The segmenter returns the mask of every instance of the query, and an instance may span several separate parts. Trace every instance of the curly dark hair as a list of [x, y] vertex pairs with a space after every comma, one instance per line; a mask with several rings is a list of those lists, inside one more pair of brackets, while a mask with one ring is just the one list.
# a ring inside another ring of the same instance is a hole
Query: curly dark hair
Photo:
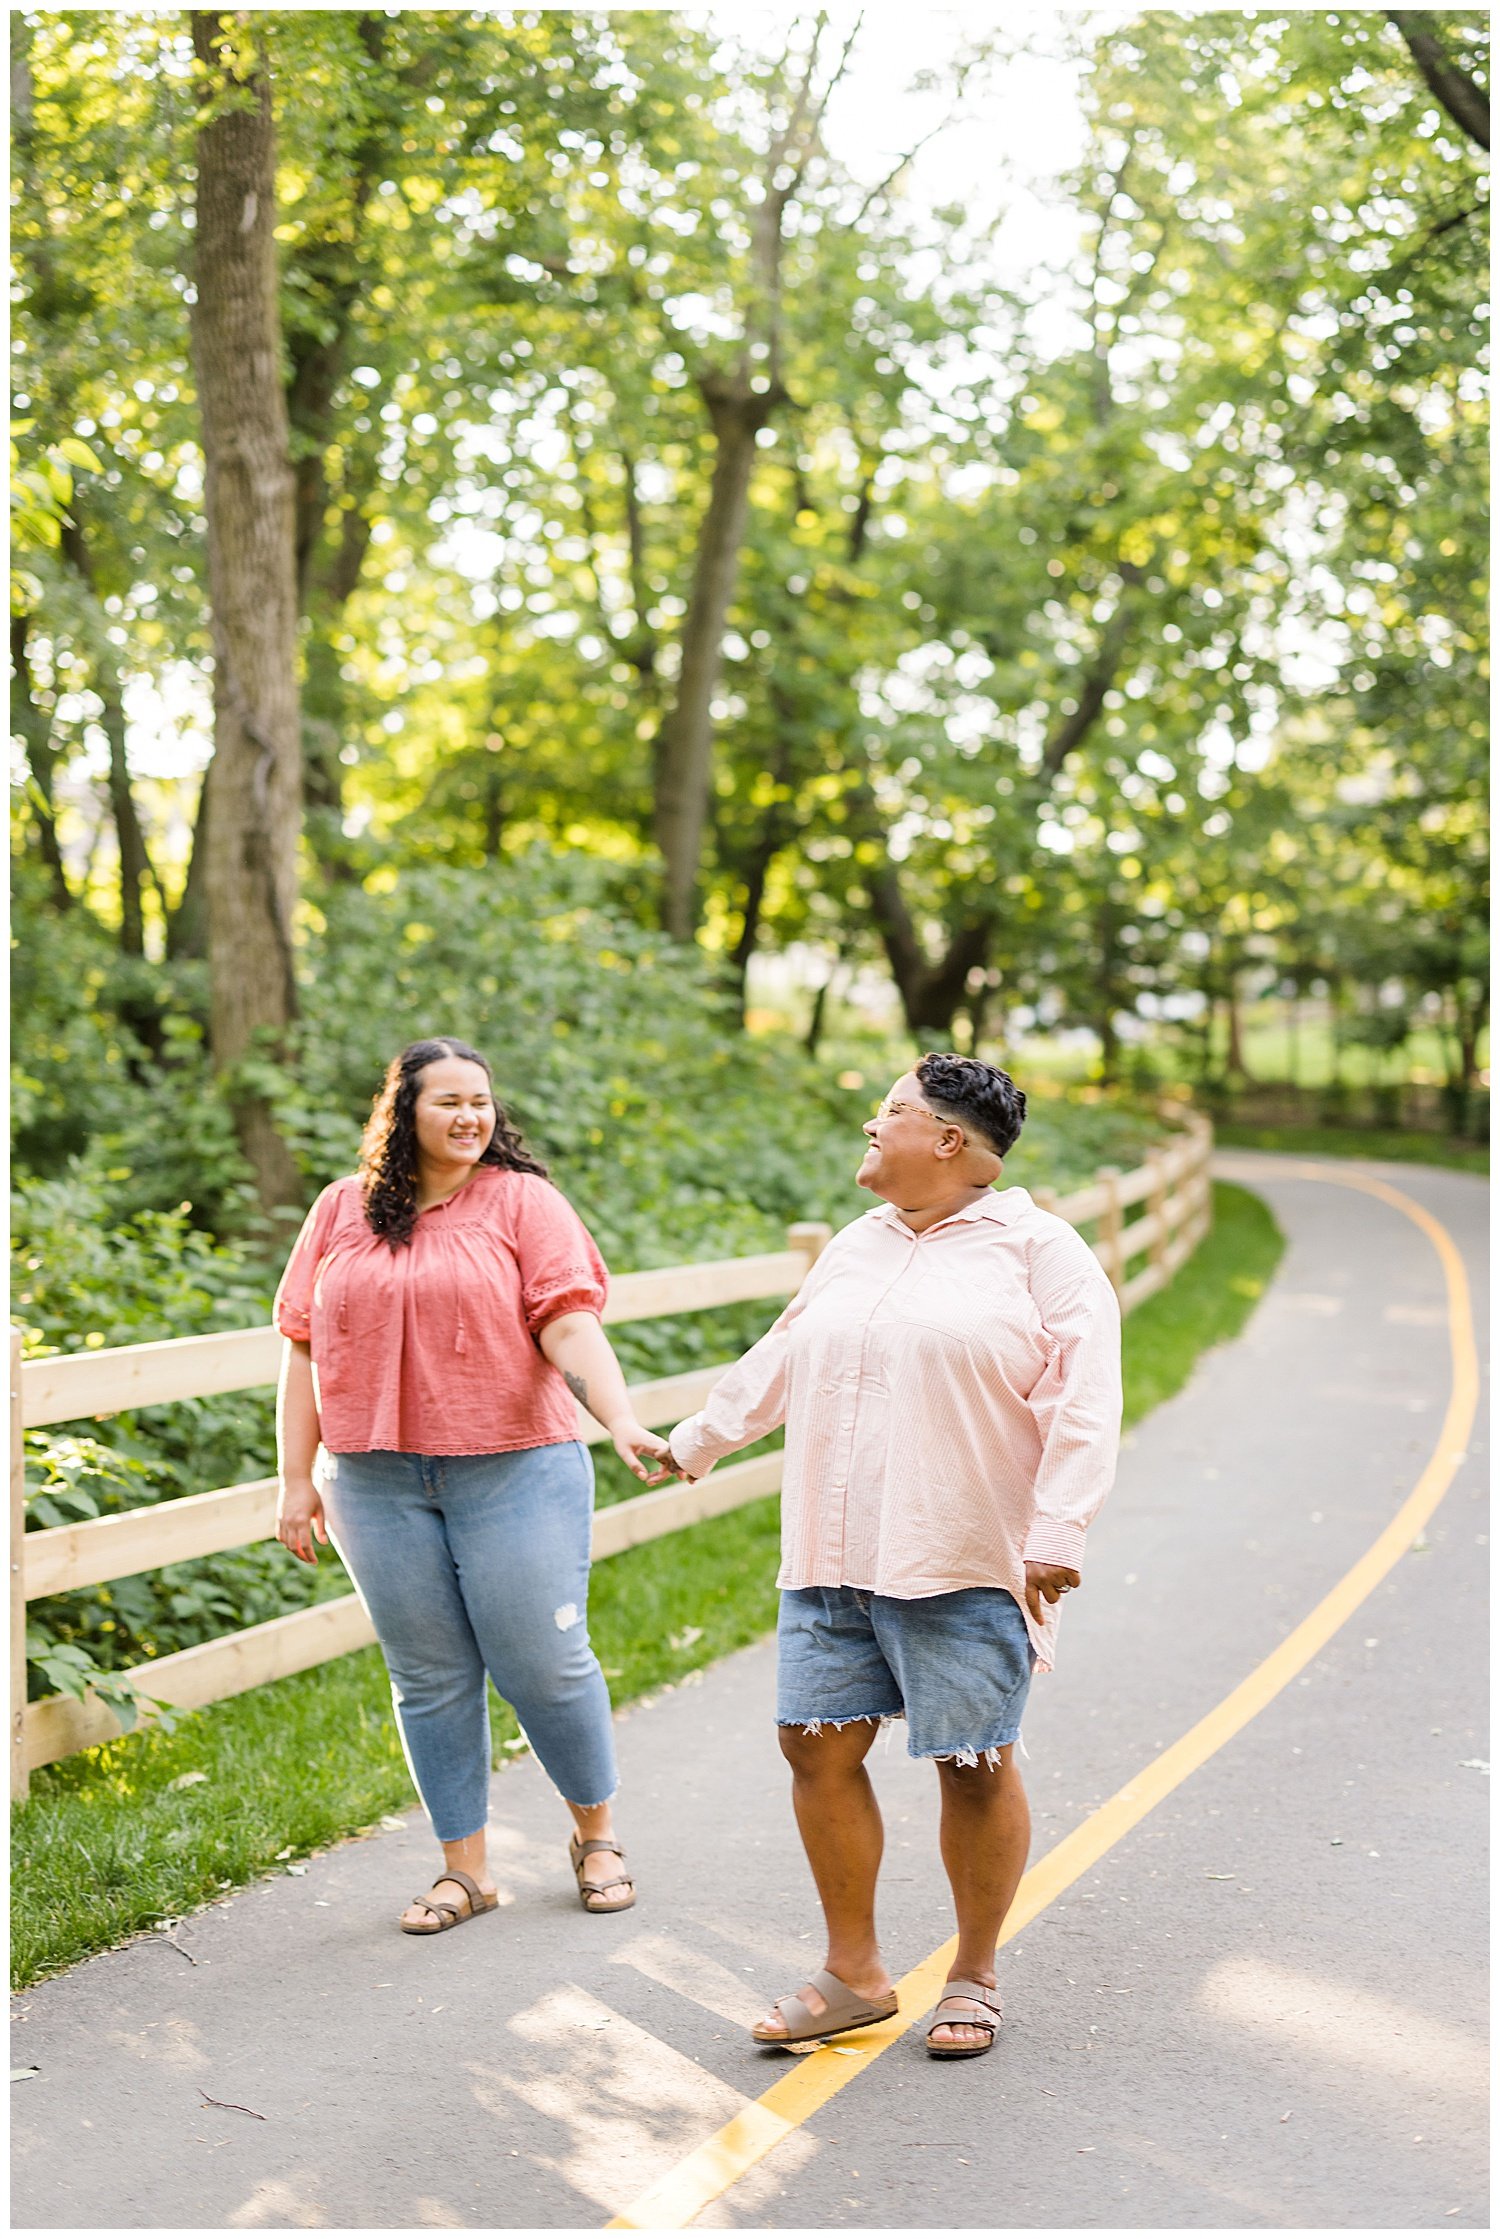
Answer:
[[[410, 1043], [390, 1062], [362, 1138], [359, 1165], [365, 1215], [371, 1227], [394, 1249], [410, 1241], [417, 1216], [418, 1153], [414, 1114], [423, 1072], [432, 1063], [452, 1057], [479, 1065], [493, 1083], [493, 1070], [482, 1054], [463, 1041], [443, 1036]], [[546, 1177], [547, 1169], [529, 1150], [497, 1101], [495, 1130], [477, 1163]]]
[[943, 1114], [973, 1128], [1002, 1159], [1018, 1139], [1025, 1119], [1027, 1100], [1007, 1073], [984, 1062], [952, 1053], [928, 1053], [913, 1068], [929, 1103]]

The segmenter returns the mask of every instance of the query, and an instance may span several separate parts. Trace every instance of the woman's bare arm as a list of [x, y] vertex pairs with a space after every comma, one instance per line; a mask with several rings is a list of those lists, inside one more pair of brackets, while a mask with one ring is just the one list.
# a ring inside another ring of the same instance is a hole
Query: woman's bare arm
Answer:
[[[636, 1476], [647, 1484], [659, 1483], [666, 1474], [677, 1474], [664, 1440], [644, 1428], [635, 1417], [619, 1363], [596, 1315], [578, 1310], [558, 1316], [543, 1327], [537, 1340], [546, 1358], [559, 1370], [576, 1400], [606, 1428], [618, 1452]], [[640, 1458], [644, 1455], [667, 1468], [653, 1476]]]
[[326, 1545], [328, 1537], [321, 1498], [312, 1479], [320, 1432], [310, 1344], [289, 1339], [284, 1341], [277, 1405], [278, 1489], [277, 1536], [301, 1561], [316, 1565], [313, 1538]]

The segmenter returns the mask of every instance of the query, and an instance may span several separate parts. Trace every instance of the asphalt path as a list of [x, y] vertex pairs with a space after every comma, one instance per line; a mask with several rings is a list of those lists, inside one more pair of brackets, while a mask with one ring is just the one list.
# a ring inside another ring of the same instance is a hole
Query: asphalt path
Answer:
[[[1486, 1468], [1481, 1417], [1454, 1482], [1415, 1545], [1294, 1681], [1002, 1950], [1006, 2024], [997, 2051], [977, 2062], [929, 2062], [915, 2025], [759, 2158], [741, 2157], [695, 2228], [1482, 2228], [1486, 2226]], [[14, 2227], [597, 2229], [623, 2214], [796, 2065], [747, 2043], [744, 2026], [817, 1962], [814, 1903], [772, 1730], [773, 1650], [763, 1643], [620, 1715], [621, 1822], [642, 1892], [629, 1915], [587, 1918], [571, 1895], [560, 1806], [529, 1759], [496, 1774], [492, 1816], [503, 1909], [436, 1940], [399, 1936], [394, 1912], [427, 1878], [433, 1850], [419, 1816], [228, 1899], [183, 1927], [89, 1962], [19, 1998], [12, 2061], [40, 2070], [12, 2088]], [[1235, 1153], [1219, 1166], [1266, 1196], [1289, 1240], [1280, 1272], [1238, 1341], [1203, 1357], [1188, 1387], [1131, 1435], [1064, 1629], [1057, 1672], [1035, 1686], [1024, 1732], [1036, 1861], [1236, 1687], [1358, 1560], [1412, 1490], [1436, 1444], [1453, 1381], [1444, 1277], [1431, 1241], [1397, 1209], [1327, 1177], [1376, 1174], [1430, 1210], [1458, 1244], [1481, 1317], [1488, 1187], [1474, 1176], [1370, 1164], [1313, 1175], [1295, 1161]], [[888, 1826], [881, 1932], [895, 1974], [927, 1958], [952, 1932], [936, 1847], [936, 1781], [892, 1729], [871, 1756]]]

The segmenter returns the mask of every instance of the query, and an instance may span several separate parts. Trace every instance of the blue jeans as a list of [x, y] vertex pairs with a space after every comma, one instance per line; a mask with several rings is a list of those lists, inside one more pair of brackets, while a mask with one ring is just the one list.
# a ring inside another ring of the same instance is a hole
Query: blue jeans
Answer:
[[514, 1709], [532, 1749], [565, 1800], [588, 1808], [608, 1800], [617, 1785], [609, 1693], [589, 1638], [586, 1617], [594, 1472], [585, 1446], [571, 1441], [491, 1455], [446, 1457], [388, 1451], [324, 1456], [317, 1478], [332, 1539], [368, 1608], [390, 1673], [395, 1708], [409, 1769], [440, 1842], [459, 1841], [481, 1830], [487, 1822], [491, 1754], [485, 1672]]
[[1035, 1659], [1021, 1608], [1004, 1588], [964, 1589], [917, 1599], [899, 1599], [843, 1587], [782, 1590], [779, 1615], [777, 1723], [809, 1730], [905, 1716], [909, 1756], [995, 1766], [999, 1751], [1017, 1741]]

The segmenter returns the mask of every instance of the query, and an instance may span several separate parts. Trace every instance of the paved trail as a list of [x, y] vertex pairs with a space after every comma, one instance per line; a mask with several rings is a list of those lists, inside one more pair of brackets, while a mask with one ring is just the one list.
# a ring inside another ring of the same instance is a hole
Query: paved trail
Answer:
[[[763, 2155], [697, 2211], [697, 2228], [1484, 2227], [1485, 2185], [1486, 1508], [1483, 1427], [1420, 1541], [1286, 1690], [1038, 1916], [1001, 1955], [1008, 2021], [997, 2053], [969, 2064], [929, 2063], [913, 2028]], [[643, 1893], [633, 1914], [592, 1920], [571, 1899], [558, 1805], [529, 1761], [498, 1774], [493, 1801], [504, 1909], [450, 1937], [403, 1939], [389, 1923], [430, 1862], [422, 1825], [344, 1847], [198, 1917], [182, 1936], [197, 1965], [157, 1938], [100, 1958], [22, 1997], [13, 2055], [42, 2074], [12, 2089], [17, 2227], [600, 2228], [795, 2069], [747, 2044], [742, 2029], [813, 1957], [811, 1888], [795, 1840], [771, 1724], [772, 1650], [763, 1644], [621, 1718], [622, 1818]], [[1332, 1178], [1376, 1173], [1430, 1210], [1457, 1242], [1481, 1313], [1486, 1185], [1434, 1170], [1331, 1167], [1318, 1179], [1292, 1161], [1235, 1153], [1220, 1168], [1264, 1192], [1290, 1240], [1278, 1278], [1238, 1343], [1204, 1358], [1189, 1388], [1137, 1429], [1090, 1547], [1085, 1591], [1069, 1606], [1058, 1673], [1035, 1688], [1026, 1730], [1037, 1859], [1231, 1691], [1356, 1562], [1411, 1491], [1435, 1446], [1452, 1382], [1443, 1272], [1431, 1242], [1401, 1212]], [[898, 1728], [871, 1758], [890, 1830], [881, 1924], [894, 1970], [912, 1968], [948, 1937], [931, 1770], [908, 1762]]]

